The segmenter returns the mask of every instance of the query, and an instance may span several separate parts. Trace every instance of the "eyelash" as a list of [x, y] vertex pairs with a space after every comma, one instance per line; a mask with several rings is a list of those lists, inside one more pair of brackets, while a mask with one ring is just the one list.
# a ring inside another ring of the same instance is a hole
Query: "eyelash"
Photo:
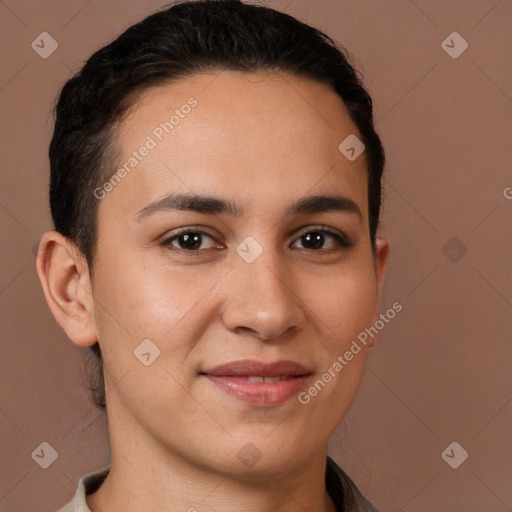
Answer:
[[[215, 241], [215, 238], [207, 232], [191, 227], [187, 227], [174, 233], [160, 242], [160, 245], [176, 253], [180, 253], [189, 256], [197, 256], [201, 254], [198, 254], [208, 249], [192, 249], [188, 250], [173, 246], [172, 242], [181, 236], [187, 234], [205, 235]], [[330, 249], [301, 249], [309, 252], [326, 253], [331, 253], [338, 250], [349, 249], [355, 244], [347, 239], [348, 238], [322, 226], [315, 227], [313, 226], [299, 235], [296, 240], [298, 240], [307, 234], [316, 233], [320, 233], [329, 235], [335, 240], [338, 247]]]

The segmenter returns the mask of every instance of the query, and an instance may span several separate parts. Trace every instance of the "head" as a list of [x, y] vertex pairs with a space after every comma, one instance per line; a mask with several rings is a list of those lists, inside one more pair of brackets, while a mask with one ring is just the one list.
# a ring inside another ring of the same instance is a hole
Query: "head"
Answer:
[[[387, 242], [377, 237], [384, 152], [373, 125], [372, 102], [346, 52], [323, 33], [273, 9], [229, 1], [181, 2], [150, 16], [95, 53], [62, 90], [56, 108], [55, 130], [50, 147], [50, 206], [55, 229], [42, 237], [37, 267], [50, 309], [73, 342], [90, 350], [99, 363], [92, 395], [98, 408], [107, 408], [110, 422], [116, 416], [175, 452], [194, 445], [184, 455], [217, 466], [227, 445], [252, 443], [271, 454], [273, 445], [281, 447], [282, 463], [297, 453], [306, 432], [317, 432], [311, 450], [321, 448], [355, 397], [372, 337], [307, 405], [295, 398], [271, 407], [244, 402], [223, 391], [206, 374], [215, 366], [244, 359], [264, 361], [293, 360], [307, 369], [310, 387], [347, 351], [360, 333], [379, 318], [379, 297], [388, 257]], [[365, 146], [359, 157], [350, 160], [339, 144], [350, 136]], [[196, 443], [206, 427], [215, 433], [214, 447]]]

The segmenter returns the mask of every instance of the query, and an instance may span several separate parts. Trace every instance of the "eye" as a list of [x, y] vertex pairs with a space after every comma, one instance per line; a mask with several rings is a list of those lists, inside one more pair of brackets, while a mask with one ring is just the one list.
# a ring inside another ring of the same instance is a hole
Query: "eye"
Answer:
[[[303, 249], [316, 251], [323, 250], [327, 252], [342, 248], [349, 248], [353, 246], [353, 243], [349, 241], [345, 235], [325, 228], [309, 228], [309, 230], [303, 233], [297, 240], [300, 241], [303, 246], [298, 248]], [[331, 241], [330, 247], [324, 248], [325, 241], [330, 239]], [[296, 241], [293, 245], [297, 243]]]
[[[215, 242], [214, 237], [204, 231], [192, 230], [189, 228], [173, 235], [165, 239], [161, 243], [162, 246], [167, 247], [174, 251], [181, 252], [187, 252], [191, 253], [206, 249], [219, 248], [217, 244], [210, 242]], [[209, 247], [203, 247], [207, 240], [210, 240]]]
[[[171, 235], [160, 242], [161, 246], [169, 249], [174, 252], [189, 255], [197, 255], [201, 252], [208, 249], [221, 249], [225, 247], [218, 243], [213, 236], [206, 232], [198, 229], [188, 227]], [[322, 226], [310, 228], [302, 233], [296, 241], [292, 244], [292, 248], [316, 252], [330, 252], [349, 248], [355, 245], [342, 233], [327, 229]], [[302, 246], [296, 247], [299, 242]]]

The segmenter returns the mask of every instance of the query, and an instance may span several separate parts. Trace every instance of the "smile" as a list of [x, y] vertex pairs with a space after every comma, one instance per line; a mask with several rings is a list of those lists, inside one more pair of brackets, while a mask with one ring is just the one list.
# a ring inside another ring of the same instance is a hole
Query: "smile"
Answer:
[[281, 405], [300, 391], [311, 374], [306, 368], [292, 361], [279, 361], [272, 363], [265, 363], [253, 360], [245, 360], [228, 363], [199, 373], [220, 390], [236, 399], [255, 406], [274, 406]]

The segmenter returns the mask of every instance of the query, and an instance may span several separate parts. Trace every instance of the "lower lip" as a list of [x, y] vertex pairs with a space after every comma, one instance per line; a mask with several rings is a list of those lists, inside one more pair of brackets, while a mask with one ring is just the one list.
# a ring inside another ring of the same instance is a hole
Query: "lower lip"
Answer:
[[273, 383], [258, 382], [250, 383], [246, 379], [232, 376], [222, 376], [204, 375], [215, 385], [227, 394], [252, 405], [265, 406], [274, 406], [279, 405], [298, 393], [305, 383], [307, 376], [293, 377]]

